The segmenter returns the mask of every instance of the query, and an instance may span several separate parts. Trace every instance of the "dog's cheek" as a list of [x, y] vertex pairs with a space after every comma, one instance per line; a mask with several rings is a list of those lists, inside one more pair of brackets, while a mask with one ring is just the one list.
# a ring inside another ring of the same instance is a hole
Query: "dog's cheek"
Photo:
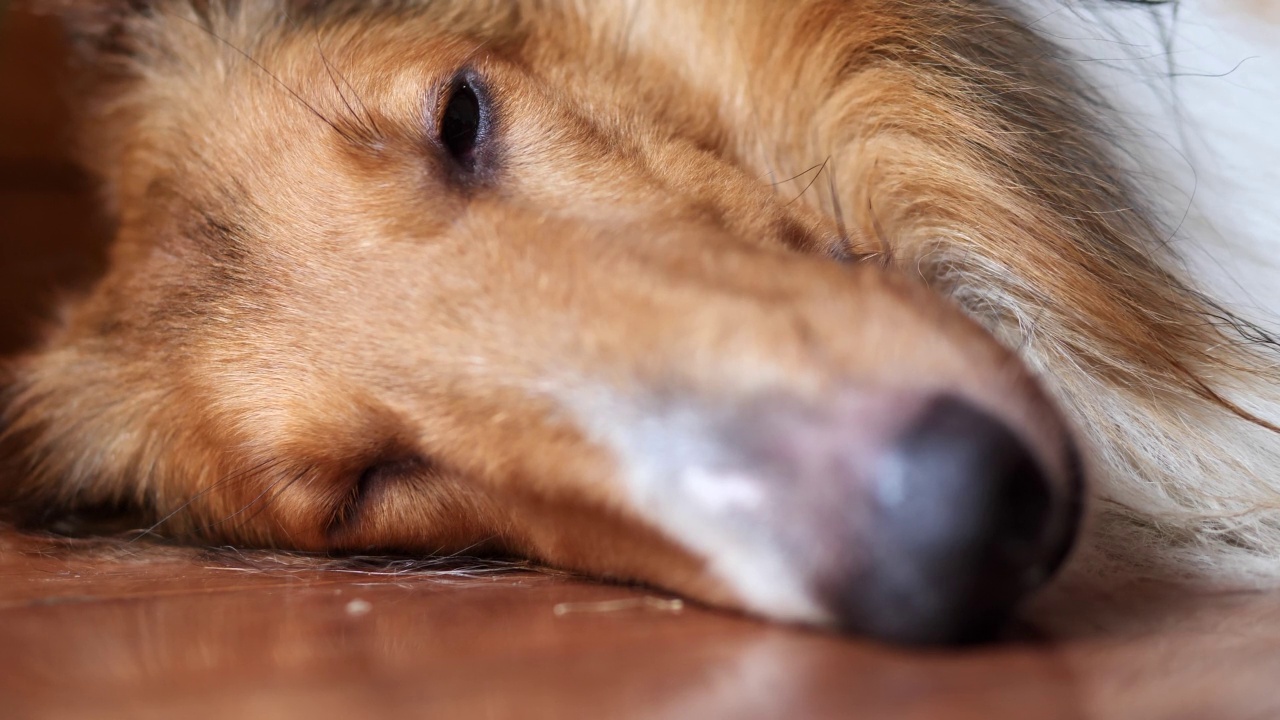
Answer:
[[513, 536], [518, 554], [554, 567], [583, 573], [593, 577], [626, 582], [638, 582], [721, 608], [736, 609], [743, 607], [742, 598], [709, 571], [706, 559], [644, 520], [628, 506], [609, 503], [597, 503], [569, 497], [524, 496], [507, 498], [507, 512], [515, 529]]
[[[314, 543], [314, 549], [341, 552], [379, 552], [448, 555], [520, 557], [563, 570], [625, 582], [640, 582], [723, 608], [741, 608], [743, 600], [708, 570], [706, 559], [652, 525], [608, 491], [609, 473], [600, 467], [598, 473], [582, 471], [594, 487], [585, 488], [565, 477], [557, 483], [555, 473], [540, 474], [537, 480], [520, 472], [486, 479], [478, 468], [463, 470], [447, 461], [460, 458], [429, 460], [421, 456], [404, 460], [385, 450], [379, 454], [361, 459], [354, 458], [332, 465], [327, 476], [317, 476], [284, 495], [272, 511], [271, 524], [290, 528], [290, 543]], [[362, 472], [355, 470], [361, 462], [373, 463]]]

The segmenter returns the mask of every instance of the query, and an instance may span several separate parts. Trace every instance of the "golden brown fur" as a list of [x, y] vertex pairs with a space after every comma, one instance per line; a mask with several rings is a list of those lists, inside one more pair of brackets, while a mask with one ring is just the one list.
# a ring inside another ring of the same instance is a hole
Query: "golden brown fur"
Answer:
[[[691, 396], [711, 405], [778, 390], [818, 399], [849, 382], [958, 393], [1018, 428], [1061, 484], [1070, 473], [1068, 435], [1078, 435], [1100, 500], [1102, 550], [1132, 567], [1192, 548], [1188, 567], [1212, 565], [1216, 546], [1275, 567], [1275, 488], [1213, 438], [1267, 425], [1257, 404], [1236, 402], [1259, 386], [1259, 360], [1221, 310], [1178, 277], [1160, 247], [1162, 231], [1109, 141], [1104, 108], [1011, 13], [987, 2], [890, 0], [773, 2], [191, 2], [38, 2], [68, 16], [87, 67], [86, 160], [99, 175], [119, 228], [109, 271], [40, 348], [12, 363], [0, 430], [1, 496], [30, 520], [121, 513], [161, 535], [307, 550], [506, 551], [597, 574], [648, 581], [726, 605], [746, 605], [687, 543], [658, 525], [611, 480], [625, 463], [580, 417]], [[466, 66], [483, 75], [500, 108], [498, 154], [486, 171], [459, 179], [426, 138], [451, 76]], [[1186, 417], [1208, 429], [1184, 435]], [[1193, 459], [1173, 458], [1184, 441]], [[1228, 471], [1233, 482], [1203, 486]]]

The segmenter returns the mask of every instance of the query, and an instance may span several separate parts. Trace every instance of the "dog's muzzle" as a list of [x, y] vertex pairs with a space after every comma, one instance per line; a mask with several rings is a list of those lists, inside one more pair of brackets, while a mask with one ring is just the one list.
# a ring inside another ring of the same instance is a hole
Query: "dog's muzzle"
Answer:
[[685, 406], [668, 407], [609, 443], [622, 448], [631, 490], [644, 515], [679, 542], [705, 558], [711, 570], [736, 593], [745, 609], [776, 619], [822, 625], [893, 642], [913, 644], [953, 644], [980, 641], [995, 634], [1024, 599], [1052, 576], [1067, 554], [1080, 520], [1081, 488], [1076, 468], [1051, 469], [1011, 427], [970, 401], [948, 395], [863, 390], [841, 392], [817, 402], [770, 395], [712, 413]]

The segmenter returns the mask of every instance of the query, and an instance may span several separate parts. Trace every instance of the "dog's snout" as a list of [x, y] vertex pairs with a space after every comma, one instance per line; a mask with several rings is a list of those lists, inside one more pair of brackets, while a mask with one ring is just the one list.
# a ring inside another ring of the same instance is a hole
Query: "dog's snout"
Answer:
[[[767, 614], [830, 625], [855, 634], [906, 644], [958, 644], [985, 640], [1000, 629], [1026, 597], [1046, 582], [1064, 559], [1079, 522], [1081, 485], [1070, 462], [1071, 453], [1047, 454], [1042, 448], [1070, 444], [1065, 436], [1044, 437], [956, 395], [865, 389], [834, 393], [817, 401], [777, 395], [744, 406], [722, 436], [720, 469], [696, 475], [679, 496], [683, 507], [704, 507], [706, 522], [733, 534], [735, 527], [750, 534], [735, 537], [733, 547], [753, 547], [752, 555], [733, 567], [759, 567], [770, 556], [784, 570], [772, 580], [755, 578], [766, 591], [745, 604]], [[779, 608], [777, 588], [797, 582], [802, 602]]]
[[949, 396], [928, 401], [922, 411], [873, 463], [869, 477], [867, 527], [859, 536], [865, 547], [861, 562], [849, 568], [832, 568], [830, 576], [819, 579], [820, 595], [842, 628], [890, 641], [918, 644], [949, 644], [982, 641], [997, 631], [1022, 599], [1050, 576], [1063, 559], [1075, 522], [1070, 483], [1055, 485], [1026, 443], [1006, 424], [969, 403]]

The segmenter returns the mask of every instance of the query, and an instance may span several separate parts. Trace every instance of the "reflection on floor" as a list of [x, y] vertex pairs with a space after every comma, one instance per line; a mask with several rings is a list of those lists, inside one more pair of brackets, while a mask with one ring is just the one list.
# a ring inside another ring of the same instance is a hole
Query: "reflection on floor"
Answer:
[[115, 542], [89, 545], [2, 531], [0, 543], [0, 717], [280, 718], [823, 718], [1280, 718], [1280, 601], [1265, 595], [1175, 597], [1151, 587], [1111, 597], [1062, 597], [1048, 617], [1002, 645], [959, 652], [912, 653], [708, 611], [643, 590], [596, 584], [549, 573], [479, 565], [344, 561]]

